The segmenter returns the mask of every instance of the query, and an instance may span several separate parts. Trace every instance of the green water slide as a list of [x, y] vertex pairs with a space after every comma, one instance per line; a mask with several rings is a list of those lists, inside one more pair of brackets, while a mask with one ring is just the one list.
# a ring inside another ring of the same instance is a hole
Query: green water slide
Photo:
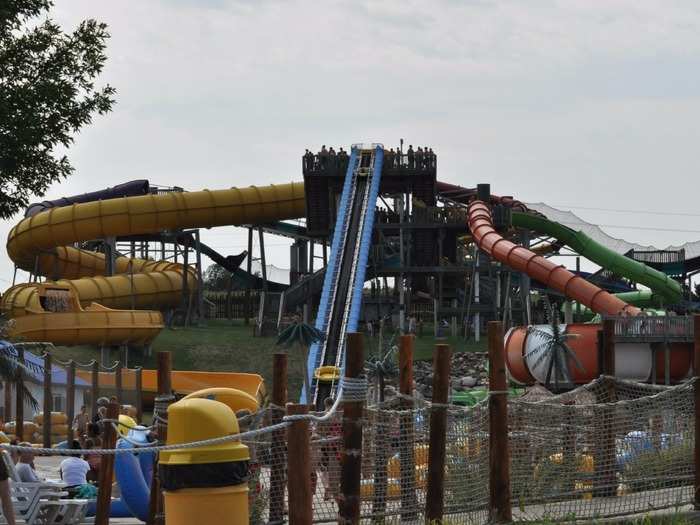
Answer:
[[512, 224], [517, 227], [531, 230], [539, 234], [553, 237], [564, 243], [575, 252], [602, 267], [616, 274], [648, 287], [652, 291], [638, 291], [621, 293], [616, 295], [627, 302], [641, 307], [650, 307], [659, 306], [657, 297], [661, 298], [665, 304], [675, 304], [682, 300], [682, 289], [680, 284], [665, 274], [650, 267], [615, 252], [597, 242], [581, 231], [576, 231], [568, 227], [540, 216], [521, 212], [512, 211]]

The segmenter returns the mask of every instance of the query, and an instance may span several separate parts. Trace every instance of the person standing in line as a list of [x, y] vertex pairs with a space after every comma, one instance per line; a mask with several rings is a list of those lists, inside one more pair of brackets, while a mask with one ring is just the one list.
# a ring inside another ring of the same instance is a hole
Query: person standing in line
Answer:
[[389, 149], [391, 150], [385, 151], [384, 165], [385, 165], [390, 168], [394, 167], [393, 166], [394, 160], [394, 156], [395, 156], [393, 148]]
[[338, 158], [339, 166], [340, 170], [344, 172], [345, 171], [347, 170], [348, 158], [347, 152], [341, 147], [340, 148], [338, 154]]
[[329, 152], [329, 165], [331, 169], [336, 169], [337, 167], [337, 155], [333, 147], [330, 147]]
[[320, 166], [321, 169], [326, 169], [328, 165], [328, 161], [329, 153], [325, 145], [322, 145], [322, 147], [318, 155], [319, 156]]
[[416, 168], [421, 169], [423, 168], [423, 164], [424, 156], [423, 149], [419, 146], [415, 154], [415, 158]]
[[415, 167], [415, 153], [411, 145], [410, 144], [407, 153], [408, 167], [411, 169]]

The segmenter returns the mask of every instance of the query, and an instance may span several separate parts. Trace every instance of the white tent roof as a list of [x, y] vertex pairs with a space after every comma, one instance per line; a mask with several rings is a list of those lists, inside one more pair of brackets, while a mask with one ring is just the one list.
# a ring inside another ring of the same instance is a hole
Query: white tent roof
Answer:
[[570, 211], [559, 210], [543, 203], [525, 203], [528, 207], [541, 213], [551, 220], [562, 224], [578, 231], [581, 231], [599, 243], [618, 253], [623, 254], [630, 250], [645, 251], [665, 250], [674, 251], [684, 249], [686, 259], [690, 259], [695, 257], [700, 256], [700, 241], [691, 242], [678, 246], [668, 246], [664, 248], [659, 248], [652, 246], [646, 246], [629, 242], [623, 239], [616, 238], [607, 234], [598, 226], [585, 221]]

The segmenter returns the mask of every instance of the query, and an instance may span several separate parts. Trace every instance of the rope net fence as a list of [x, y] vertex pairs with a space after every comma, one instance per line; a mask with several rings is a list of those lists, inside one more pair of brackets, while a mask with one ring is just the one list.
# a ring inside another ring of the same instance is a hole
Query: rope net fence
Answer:
[[[694, 502], [694, 381], [670, 387], [643, 384], [604, 377], [565, 394], [555, 395], [536, 387], [520, 398], [509, 400], [509, 428], [511, 500], [514, 521], [594, 519], [640, 514], [661, 509], [677, 509]], [[364, 523], [423, 523], [427, 487], [430, 415], [434, 408], [427, 400], [395, 398], [364, 409], [361, 492], [361, 518]], [[448, 423], [445, 467], [444, 523], [487, 524], [489, 520], [489, 409], [487, 400], [473, 407], [446, 406]], [[271, 490], [273, 466], [286, 478], [286, 431], [277, 429], [277, 438], [267, 430], [274, 407], [253, 415], [242, 431], [260, 430], [253, 437], [242, 440], [251, 450], [250, 505], [251, 523], [274, 523], [286, 521], [286, 492]], [[309, 425], [314, 523], [337, 523], [340, 494], [342, 438], [342, 409], [331, 418]], [[414, 408], [404, 408], [409, 401]]]

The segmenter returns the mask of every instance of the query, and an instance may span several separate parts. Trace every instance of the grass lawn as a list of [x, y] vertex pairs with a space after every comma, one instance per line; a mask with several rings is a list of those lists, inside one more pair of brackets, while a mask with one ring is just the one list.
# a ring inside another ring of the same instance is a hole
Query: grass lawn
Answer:
[[[272, 355], [281, 349], [275, 345], [276, 337], [252, 337], [252, 326], [245, 326], [242, 321], [231, 322], [223, 320], [209, 320], [206, 326], [163, 330], [153, 344], [153, 351], [171, 351], [173, 355], [173, 367], [177, 370], [233, 371], [259, 373], [264, 377], [269, 388], [272, 372]], [[72, 358], [81, 362], [86, 362], [99, 357], [99, 350], [91, 347], [59, 347], [57, 353], [60, 359]], [[289, 368], [290, 394], [300, 392], [302, 372], [301, 356], [296, 348], [290, 349]], [[425, 333], [431, 335], [416, 338], [415, 353], [415, 360], [432, 359], [432, 350], [436, 341], [432, 334], [431, 327], [426, 326]], [[472, 341], [466, 343], [460, 338], [449, 337], [439, 340], [451, 345], [454, 351], [486, 351], [486, 342], [484, 337], [479, 344]], [[138, 351], [131, 351], [129, 358], [129, 366], [143, 366], [147, 368], [155, 368], [155, 354], [150, 357], [145, 357]], [[378, 336], [367, 340], [366, 354], [376, 352]], [[117, 353], [113, 351], [112, 358], [117, 359]], [[385, 339], [392, 335], [388, 333]]]

